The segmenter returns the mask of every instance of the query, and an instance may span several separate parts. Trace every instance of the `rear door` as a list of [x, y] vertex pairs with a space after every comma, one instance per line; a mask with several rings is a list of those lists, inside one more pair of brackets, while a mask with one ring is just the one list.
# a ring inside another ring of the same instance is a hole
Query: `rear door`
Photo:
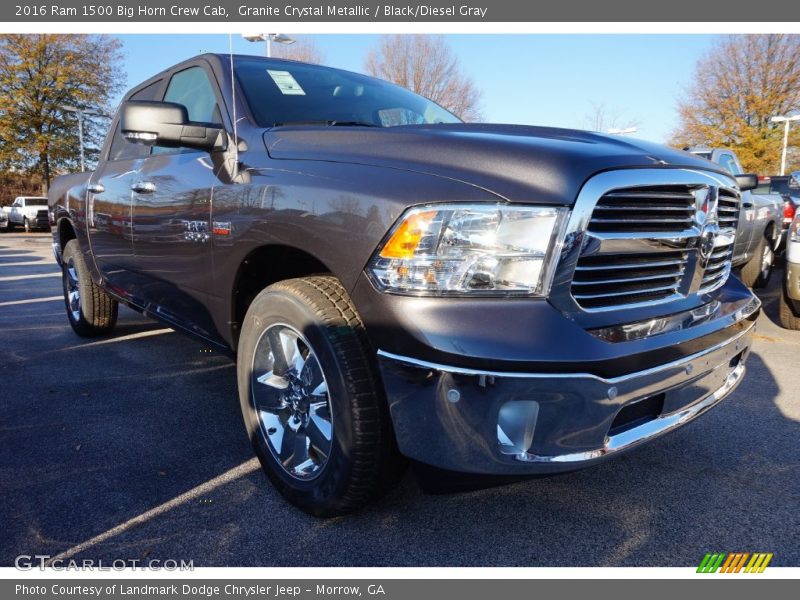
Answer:
[[[154, 147], [151, 155], [137, 173], [133, 185], [133, 232], [137, 271], [146, 280], [145, 299], [148, 309], [176, 324], [207, 337], [215, 337], [213, 324], [206, 308], [211, 278], [211, 194], [222, 166], [221, 154], [182, 148]], [[191, 121], [225, 125], [220, 107], [223, 106], [213, 74], [204, 62], [170, 74], [163, 100], [184, 105]]]

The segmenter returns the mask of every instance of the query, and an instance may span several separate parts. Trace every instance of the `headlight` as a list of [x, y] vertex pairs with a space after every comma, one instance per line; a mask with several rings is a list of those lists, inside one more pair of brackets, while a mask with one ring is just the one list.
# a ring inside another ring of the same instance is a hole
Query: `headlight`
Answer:
[[567, 209], [550, 207], [464, 204], [422, 206], [408, 210], [403, 216], [370, 262], [367, 271], [375, 285], [383, 291], [432, 295], [515, 295], [546, 296], [549, 290], [555, 256], [560, 245]]
[[799, 214], [794, 218], [789, 227], [789, 242], [800, 242], [800, 212]]

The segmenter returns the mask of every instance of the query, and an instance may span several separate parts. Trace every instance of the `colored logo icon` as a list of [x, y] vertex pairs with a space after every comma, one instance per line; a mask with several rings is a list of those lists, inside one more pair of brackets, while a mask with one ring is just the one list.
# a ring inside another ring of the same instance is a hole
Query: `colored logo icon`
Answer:
[[701, 573], [763, 573], [773, 557], [773, 553], [756, 553], [738, 552], [736, 553], [706, 553], [699, 566], [696, 572]]

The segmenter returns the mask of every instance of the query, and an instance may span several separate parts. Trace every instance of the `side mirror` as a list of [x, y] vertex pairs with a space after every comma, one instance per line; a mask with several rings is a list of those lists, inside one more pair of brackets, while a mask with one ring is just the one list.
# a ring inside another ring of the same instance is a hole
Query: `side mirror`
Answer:
[[209, 151], [226, 149], [226, 138], [224, 129], [214, 124], [193, 122], [189, 121], [186, 108], [181, 104], [165, 102], [139, 101], [124, 102], [121, 108], [121, 132], [131, 142], [178, 148], [189, 148]]
[[737, 185], [742, 192], [751, 190], [755, 189], [758, 185], [758, 176], [755, 174], [744, 174], [740, 175], [736, 175], [735, 177]]

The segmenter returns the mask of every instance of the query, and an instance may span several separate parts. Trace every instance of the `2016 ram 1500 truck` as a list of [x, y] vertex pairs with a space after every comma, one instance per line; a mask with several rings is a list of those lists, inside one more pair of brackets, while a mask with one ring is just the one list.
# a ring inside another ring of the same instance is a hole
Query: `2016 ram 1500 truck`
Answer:
[[464, 123], [434, 103], [382, 81], [331, 68], [255, 57], [202, 55], [156, 75], [126, 94], [94, 172], [56, 181], [49, 198], [55, 215], [54, 250], [62, 267], [67, 316], [78, 335], [102, 335], [114, 328], [118, 301], [236, 355], [241, 406], [247, 431], [269, 478], [288, 499], [316, 515], [341, 514], [362, 505], [392, 483], [407, 458], [450, 471], [518, 476], [576, 469], [614, 455], [689, 422], [724, 398], [741, 380], [760, 303], [730, 272], [741, 190], [757, 185], [753, 177], [737, 177], [693, 155], [648, 143], [566, 129]]

